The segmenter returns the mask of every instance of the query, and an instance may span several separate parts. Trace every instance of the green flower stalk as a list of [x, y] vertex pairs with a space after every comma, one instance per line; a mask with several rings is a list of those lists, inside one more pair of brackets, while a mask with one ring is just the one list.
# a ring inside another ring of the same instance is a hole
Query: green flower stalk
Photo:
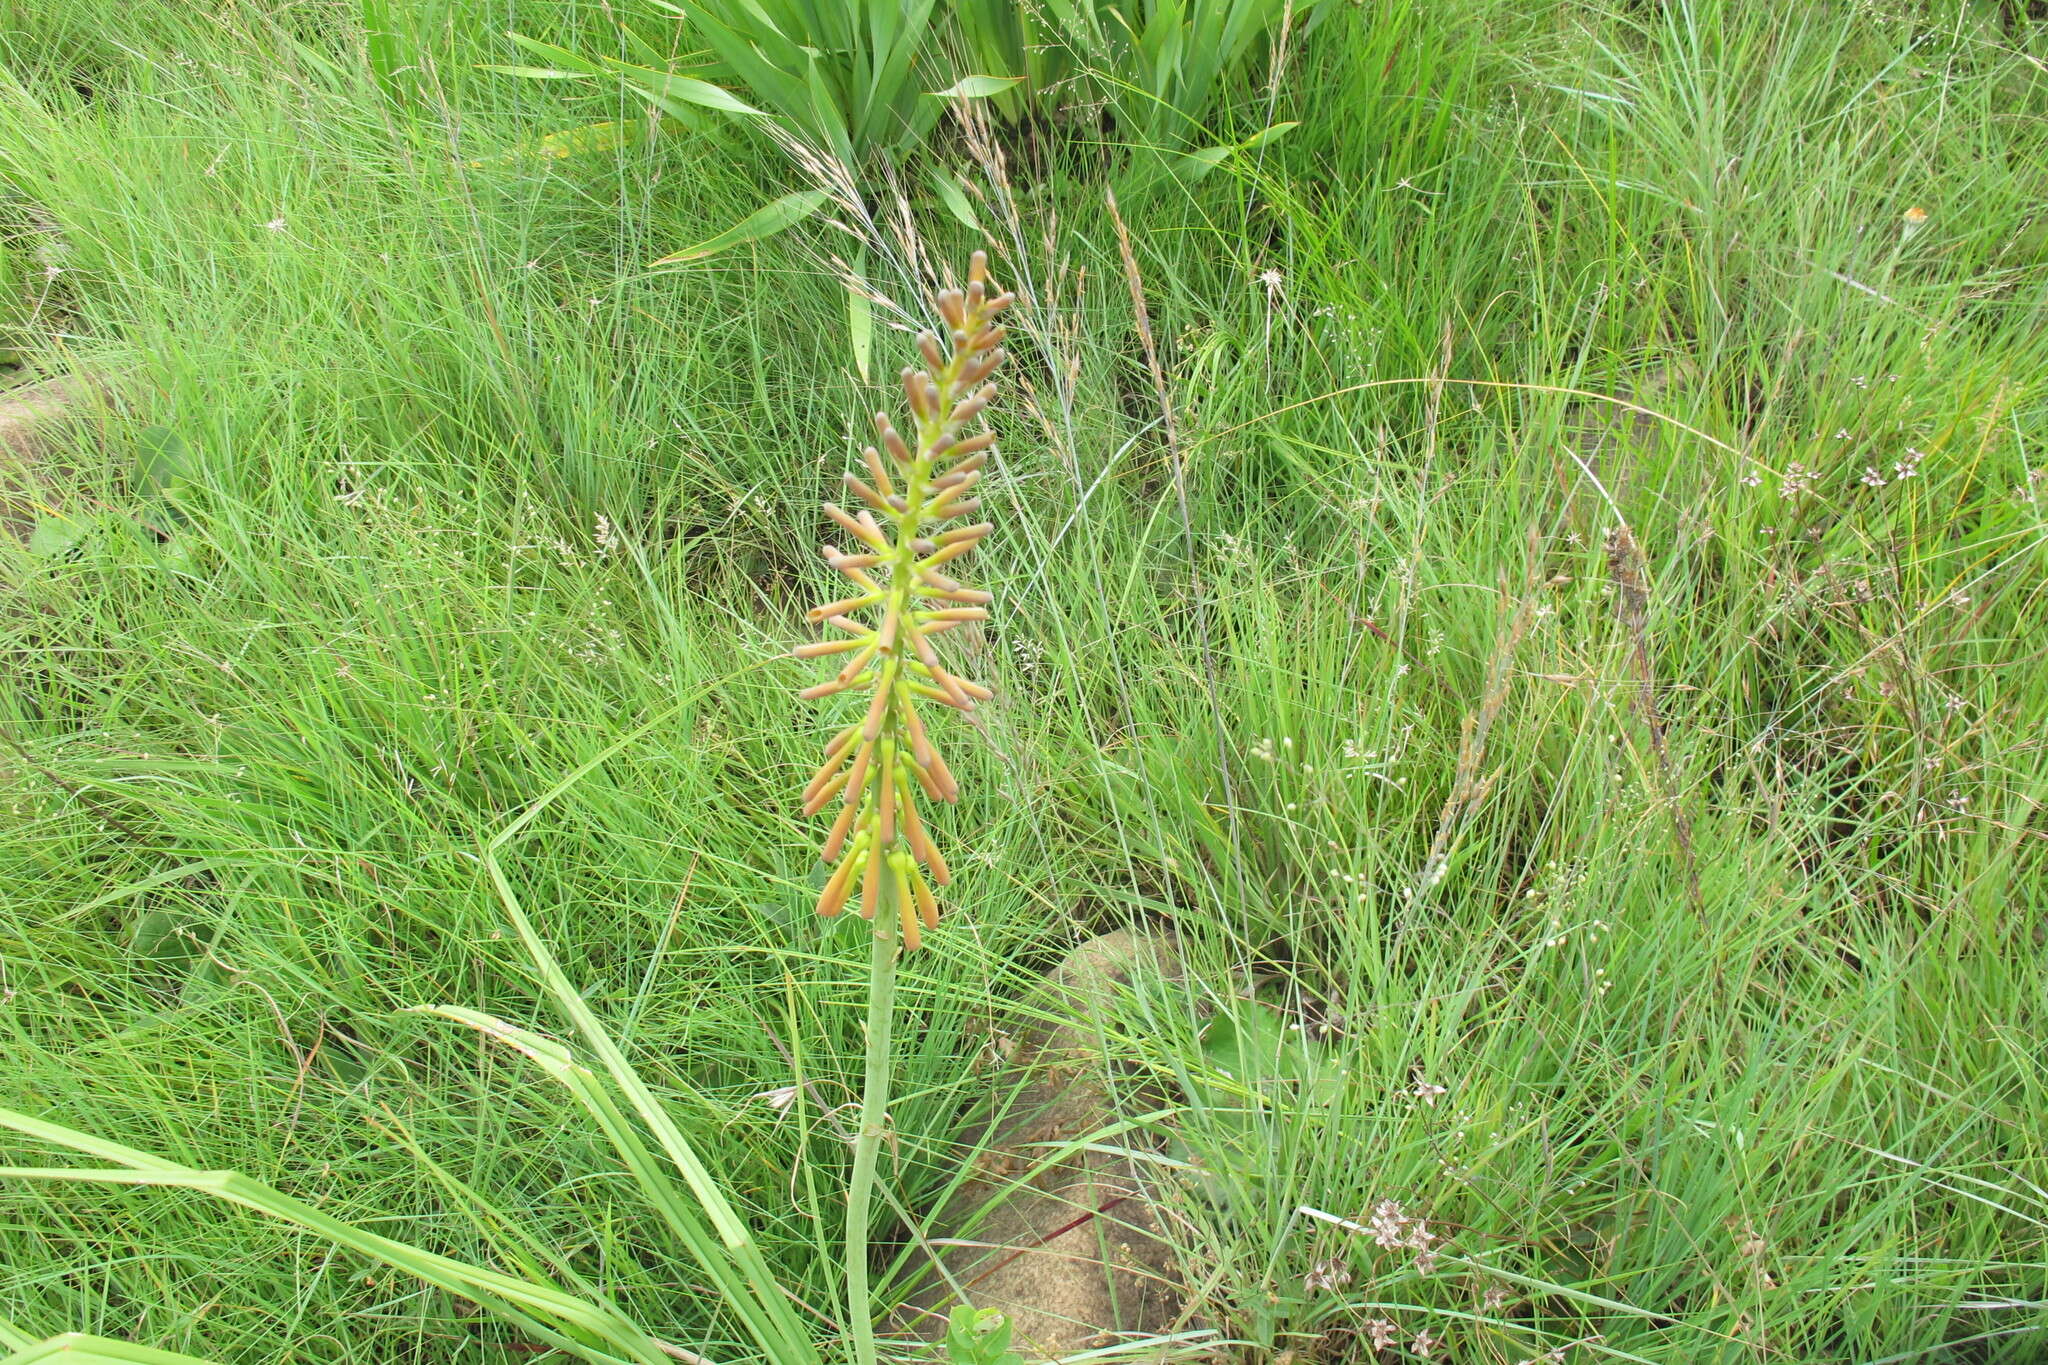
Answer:
[[863, 717], [835, 734], [802, 797], [807, 817], [838, 804], [820, 859], [832, 870], [816, 905], [820, 915], [835, 916], [852, 903], [869, 920], [887, 903], [894, 906], [906, 950], [915, 950], [940, 918], [933, 886], [947, 886], [951, 875], [918, 810], [917, 793], [935, 802], [957, 802], [959, 787], [927, 731], [918, 706], [926, 701], [969, 713], [992, 693], [948, 671], [933, 645], [934, 637], [986, 616], [991, 597], [940, 570], [974, 550], [993, 525], [985, 521], [941, 527], [974, 515], [981, 503], [972, 495], [996, 438], [978, 425], [997, 388], [987, 380], [1002, 362], [1004, 329], [993, 320], [1015, 300], [989, 283], [985, 252], [973, 254], [966, 290], [942, 290], [933, 300], [948, 329], [944, 339], [927, 330], [916, 339], [926, 366], [904, 368], [900, 378], [913, 422], [908, 441], [885, 412], [874, 414], [879, 444], [863, 450], [867, 478], [848, 472], [843, 483], [860, 505], [852, 512], [828, 502], [823, 511], [854, 539], [849, 551], [828, 543], [820, 548], [826, 563], [852, 581], [854, 594], [813, 608], [808, 615], [848, 636], [799, 646], [796, 657], [850, 656], [833, 677], [798, 694], [816, 700], [852, 690], [869, 694]]

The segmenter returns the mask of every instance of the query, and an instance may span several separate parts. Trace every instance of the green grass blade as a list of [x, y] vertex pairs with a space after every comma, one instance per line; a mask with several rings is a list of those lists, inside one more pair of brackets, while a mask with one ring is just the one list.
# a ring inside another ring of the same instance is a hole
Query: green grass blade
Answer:
[[345, 1222], [276, 1189], [235, 1172], [198, 1171], [68, 1127], [0, 1107], [0, 1126], [39, 1140], [121, 1164], [118, 1168], [0, 1168], [0, 1178], [184, 1188], [202, 1192], [319, 1234], [339, 1246], [369, 1256], [407, 1274], [488, 1308], [537, 1338], [598, 1365], [657, 1365], [664, 1358], [652, 1340], [608, 1305], [591, 1302], [545, 1284], [529, 1282], [390, 1239]]
[[77, 1333], [66, 1333], [25, 1347], [0, 1358], [0, 1365], [44, 1365], [48, 1362], [60, 1362], [64, 1365], [211, 1365], [215, 1363], [188, 1354], [111, 1339]]

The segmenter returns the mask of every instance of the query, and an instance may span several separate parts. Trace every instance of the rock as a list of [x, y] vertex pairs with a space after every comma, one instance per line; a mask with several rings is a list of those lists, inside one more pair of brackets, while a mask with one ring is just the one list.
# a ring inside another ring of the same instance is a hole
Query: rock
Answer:
[[[1117, 1117], [1103, 1080], [1096, 1039], [1103, 1016], [1140, 976], [1177, 980], [1183, 968], [1169, 937], [1120, 930], [1079, 945], [1028, 1002], [1036, 1019], [1019, 1031], [1011, 1063], [1021, 1089], [981, 1136], [976, 1163], [940, 1214], [927, 1225], [929, 1238], [970, 1243], [936, 1247], [937, 1257], [974, 1306], [1004, 1311], [1014, 1325], [1013, 1347], [1030, 1359], [1054, 1359], [1132, 1337], [1174, 1330], [1184, 1298], [1155, 1197], [1156, 1175], [1129, 1159], [1094, 1150], [1075, 1153], [1024, 1180], [1048, 1153], [1037, 1144], [1084, 1137]], [[943, 1337], [947, 1315], [960, 1301], [944, 1277], [934, 1274], [901, 1314], [905, 1328], [935, 1342]]]

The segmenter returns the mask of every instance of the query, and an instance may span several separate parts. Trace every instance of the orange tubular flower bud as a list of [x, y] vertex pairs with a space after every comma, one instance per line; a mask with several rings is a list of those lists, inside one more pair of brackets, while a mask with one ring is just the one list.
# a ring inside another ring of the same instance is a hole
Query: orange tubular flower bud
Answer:
[[876, 768], [877, 845], [885, 849], [892, 848], [896, 841], [896, 802], [895, 785], [898, 775], [893, 741], [884, 740], [882, 747], [882, 757]]
[[894, 510], [888, 498], [851, 472], [842, 475], [842, 481], [846, 488], [870, 507], [880, 511]]
[[926, 394], [931, 382], [930, 377], [923, 372], [910, 367], [904, 367], [900, 373], [900, 381], [912, 412], [921, 419], [928, 418], [932, 412], [926, 401]]
[[863, 642], [857, 639], [811, 642], [797, 645], [790, 650], [790, 657], [806, 659], [842, 653], [861, 648]]
[[886, 495], [895, 491], [886, 467], [875, 447], [867, 445], [862, 452], [862, 460], [872, 476], [878, 489]]
[[885, 854], [881, 848], [874, 848], [869, 850], [866, 860], [862, 886], [862, 900], [860, 911], [863, 918], [872, 920], [876, 915], [880, 900], [880, 876]]
[[957, 544], [963, 540], [977, 540], [995, 529], [995, 522], [976, 522], [971, 526], [957, 526], [938, 535], [938, 544]]
[[841, 773], [843, 754], [828, 756], [815, 773], [803, 791], [801, 801], [807, 805], [815, 795], [829, 786], [836, 788], [835, 777]]
[[825, 502], [823, 509], [827, 515], [857, 537], [886, 553], [892, 548], [878, 530], [866, 526], [835, 504]]
[[939, 907], [929, 887], [914, 865], [908, 869], [911, 893], [924, 928], [937, 929], [939, 921]]
[[[996, 439], [996, 433], [989, 431], [984, 431], [957, 440], [950, 444], [943, 453], [949, 457], [972, 456], [986, 450]], [[965, 467], [965, 460], [962, 464], [955, 466], [956, 470]]]
[[911, 772], [918, 784], [933, 801], [945, 801], [945, 789], [931, 774], [929, 768], [913, 762], [911, 766]]
[[838, 857], [857, 814], [857, 806], [845, 805], [831, 827], [820, 855], [822, 863], [830, 864]]
[[806, 800], [801, 809], [802, 815], [807, 818], [816, 814], [838, 794], [845, 783], [847, 775], [842, 773], [827, 781], [824, 786]]
[[906, 691], [898, 696], [897, 712], [904, 731], [910, 741], [912, 755], [918, 763], [928, 764], [933, 750], [930, 740], [922, 721]]
[[893, 663], [884, 666], [881, 685], [877, 686], [862, 725], [862, 739], [871, 745], [880, 737], [884, 717], [894, 682], [894, 671]]
[[930, 766], [931, 779], [938, 790], [939, 798], [949, 804], [956, 804], [958, 799], [958, 785], [940, 754], [934, 749]]
[[907, 860], [893, 855], [890, 860], [890, 869], [899, 917], [899, 927], [903, 937], [905, 951], [915, 951], [921, 944], [920, 926], [922, 917], [915, 902]]
[[986, 385], [956, 406], [948, 418], [948, 424], [956, 429], [965, 425], [982, 412], [995, 397], [994, 385]]
[[881, 646], [878, 640], [870, 638], [860, 652], [847, 662], [840, 670], [837, 676], [837, 681], [850, 684], [873, 659]]
[[963, 368], [960, 378], [962, 383], [969, 385], [979, 383], [993, 373], [1003, 362], [1005, 355], [1003, 351], [997, 350], [988, 353], [981, 359]]
[[934, 885], [945, 886], [951, 883], [951, 875], [949, 866], [938, 848], [927, 840], [927, 856], [924, 863], [931, 870], [931, 880]]
[[865, 781], [873, 753], [873, 745], [864, 742], [857, 751], [848, 775], [848, 782], [844, 789], [845, 803], [850, 808], [857, 804], [860, 795], [865, 788]]
[[853, 680], [836, 678], [803, 689], [797, 694], [801, 700], [818, 700], [848, 689], [854, 685]]
[[858, 597], [846, 598], [812, 608], [807, 614], [811, 622], [821, 622], [829, 618], [843, 615], [847, 612], [871, 605], [877, 600], [876, 594], [870, 593]]
[[919, 562], [920, 567], [930, 568], [943, 564], [972, 552], [978, 546], [979, 538], [943, 544], [932, 554]]
[[824, 917], [834, 917], [843, 910], [855, 868], [856, 858], [849, 855], [835, 870], [822, 889], [817, 905], [817, 913]]

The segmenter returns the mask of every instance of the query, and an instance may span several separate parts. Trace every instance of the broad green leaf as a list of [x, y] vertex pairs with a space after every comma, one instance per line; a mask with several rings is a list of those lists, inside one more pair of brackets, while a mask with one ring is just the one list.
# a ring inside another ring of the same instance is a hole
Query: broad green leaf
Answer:
[[816, 51], [809, 51], [806, 62], [806, 85], [812, 129], [830, 145], [830, 149], [843, 162], [850, 164], [855, 159], [853, 148], [856, 135], [865, 146], [868, 130], [851, 126], [852, 113], [839, 104], [825, 76], [825, 65]]
[[971, 231], [980, 234], [982, 230], [969, 199], [957, 177], [933, 168], [929, 177], [931, 185], [944, 207], [960, 222]]
[[517, 45], [553, 63], [553, 67], [541, 69], [552, 71], [557, 69], [589, 76], [605, 75], [603, 66], [568, 49], [525, 36], [516, 32], [508, 32], [507, 37]]
[[520, 65], [480, 64], [476, 69], [497, 74], [504, 74], [527, 79], [560, 80], [584, 80], [592, 78], [592, 73]]
[[785, 195], [765, 205], [734, 226], [699, 244], [656, 260], [652, 265], [657, 267], [699, 260], [739, 244], [765, 239], [785, 230], [813, 214], [829, 198], [826, 190], [808, 190]]
[[853, 266], [855, 279], [847, 284], [849, 335], [857, 372], [863, 384], [871, 382], [871, 366], [873, 335], [873, 306], [865, 282], [866, 255], [864, 251], [856, 256]]
[[54, 512], [41, 517], [34, 524], [28, 543], [28, 550], [34, 555], [51, 558], [63, 557], [81, 545], [91, 532], [91, 525]]
[[614, 58], [603, 58], [604, 67], [623, 78], [628, 85], [665, 110], [669, 110], [671, 100], [739, 115], [760, 116], [763, 112], [732, 95], [721, 87], [699, 79], [633, 65]]
[[1238, 145], [1238, 151], [1251, 150], [1270, 142], [1277, 141], [1299, 126], [1299, 121], [1284, 121], [1268, 126]]
[[982, 99], [1002, 93], [1023, 81], [1023, 76], [999, 76], [974, 74], [961, 77], [951, 86], [943, 90], [930, 92], [934, 97], [947, 98]]
[[169, 426], [153, 425], [138, 433], [138, 471], [145, 486], [157, 495], [173, 495], [194, 473], [192, 456], [182, 437]]
[[783, 117], [802, 123], [808, 99], [805, 83], [795, 70], [804, 60], [802, 50], [782, 36], [764, 14], [749, 30], [751, 38], [741, 36], [714, 19], [700, 7], [690, 15], [691, 26], [712, 51], [761, 100], [771, 105]]

